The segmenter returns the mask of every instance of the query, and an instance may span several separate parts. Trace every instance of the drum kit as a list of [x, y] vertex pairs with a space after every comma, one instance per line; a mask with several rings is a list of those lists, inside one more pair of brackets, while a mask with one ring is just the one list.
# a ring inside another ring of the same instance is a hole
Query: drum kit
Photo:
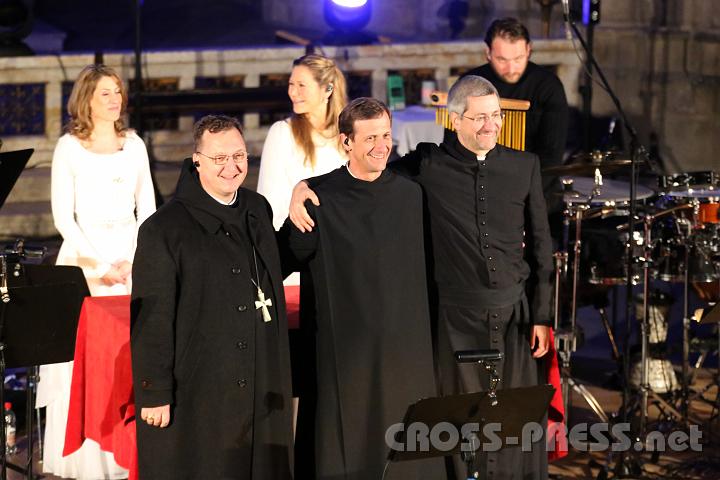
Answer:
[[[570, 357], [577, 347], [577, 310], [585, 289], [606, 294], [610, 287], [631, 284], [644, 292], [635, 297], [637, 318], [640, 324], [641, 359], [625, 371], [626, 380], [638, 394], [642, 423], [647, 417], [648, 396], [661, 411], [679, 422], [688, 422], [688, 401], [691, 378], [689, 361], [690, 345], [689, 289], [693, 289], [699, 301], [711, 303], [720, 301], [720, 176], [718, 172], [701, 172], [667, 175], [638, 184], [635, 191], [636, 204], [630, 209], [630, 182], [603, 177], [609, 174], [624, 174], [631, 161], [600, 152], [595, 153], [564, 165], [545, 168], [542, 174], [560, 177], [563, 188], [560, 194], [565, 205], [562, 243], [555, 257], [555, 311], [556, 345], [561, 365], [563, 394], [567, 407], [571, 388], [581, 395], [604, 422], [607, 418], [594, 397], [570, 376]], [[679, 381], [666, 354], [669, 310], [674, 300], [668, 295], [650, 290], [650, 284], [655, 281], [683, 284], [683, 339], [682, 374]], [[604, 309], [607, 304], [597, 307], [617, 361], [620, 354]], [[561, 328], [562, 306], [567, 305], [569, 328]], [[630, 210], [635, 212], [634, 222], [629, 221]], [[572, 271], [568, 280], [568, 264]], [[573, 239], [568, 238], [574, 227]]]

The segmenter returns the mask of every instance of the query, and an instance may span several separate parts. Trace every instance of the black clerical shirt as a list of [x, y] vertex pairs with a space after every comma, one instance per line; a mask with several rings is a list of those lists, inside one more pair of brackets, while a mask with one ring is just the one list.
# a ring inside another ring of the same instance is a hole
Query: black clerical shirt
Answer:
[[537, 325], [551, 325], [550, 310], [552, 291], [552, 250], [545, 203], [542, 190], [539, 161], [536, 155], [509, 149], [498, 144], [481, 161], [454, 137], [440, 145], [420, 143], [415, 151], [392, 163], [387, 167], [417, 181], [423, 188], [431, 234], [435, 281], [440, 297], [446, 291], [474, 296], [480, 291], [494, 291], [500, 296], [525, 284], [531, 304], [531, 321]]

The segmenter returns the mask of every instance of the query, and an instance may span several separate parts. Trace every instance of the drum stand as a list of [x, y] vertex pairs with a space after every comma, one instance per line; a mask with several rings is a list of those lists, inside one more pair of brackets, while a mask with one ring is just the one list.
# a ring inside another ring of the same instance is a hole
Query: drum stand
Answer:
[[[652, 249], [651, 242], [651, 226], [655, 217], [651, 215], [646, 215], [643, 222], [644, 234], [644, 256], [640, 259], [643, 263], [643, 288], [641, 329], [640, 333], [641, 343], [641, 381], [640, 390], [640, 420], [638, 438], [644, 439], [647, 430], [648, 402], [651, 396], [654, 402], [673, 414], [676, 419], [685, 420], [688, 416], [681, 414], [678, 410], [649, 387], [649, 338], [650, 334], [649, 315], [649, 293], [650, 269]], [[686, 269], [686, 280], [687, 278], [687, 267]]]
[[[581, 251], [581, 223], [583, 212], [588, 207], [584, 205], [573, 206], [572, 202], [567, 201], [564, 225], [564, 240], [563, 251], [555, 253], [555, 295], [554, 299], [555, 307], [554, 317], [555, 345], [560, 361], [561, 387], [566, 419], [569, 419], [571, 402], [571, 389], [582, 397], [601, 421], [607, 423], [609, 419], [594, 395], [582, 384], [578, 383], [572, 376], [570, 362], [572, 354], [577, 348], [577, 329], [576, 325], [577, 303], [577, 289], [579, 277], [579, 262]], [[574, 217], [576, 226], [572, 278], [572, 293], [570, 321], [570, 329], [560, 329], [560, 294], [563, 274], [567, 272], [567, 241], [569, 226], [569, 220], [570, 216]], [[573, 185], [566, 183], [566, 190], [568, 185]]]

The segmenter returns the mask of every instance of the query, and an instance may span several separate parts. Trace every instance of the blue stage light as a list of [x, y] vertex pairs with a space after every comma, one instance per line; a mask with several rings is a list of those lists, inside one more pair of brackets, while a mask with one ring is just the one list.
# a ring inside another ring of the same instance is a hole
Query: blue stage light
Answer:
[[354, 8], [358, 8], [363, 6], [367, 4], [369, 0], [332, 0], [332, 4], [333, 3], [341, 7]]
[[372, 10], [370, 1], [366, 0], [324, 0], [324, 17], [327, 24], [334, 30], [338, 32], [357, 32], [363, 29], [370, 21]]

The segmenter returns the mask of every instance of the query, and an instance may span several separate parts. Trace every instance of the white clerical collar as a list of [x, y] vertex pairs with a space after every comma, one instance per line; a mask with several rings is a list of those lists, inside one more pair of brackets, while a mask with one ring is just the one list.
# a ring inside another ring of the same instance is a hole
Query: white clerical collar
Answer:
[[211, 194], [208, 193], [211, 197], [219, 203], [227, 206], [231, 205], [236, 201], [237, 195], [237, 191], [236, 191], [231, 201], [230, 202], [226, 202], [222, 200], [219, 199]]
[[480, 161], [484, 161], [486, 158], [487, 154], [483, 155], [476, 155], [477, 160]]

